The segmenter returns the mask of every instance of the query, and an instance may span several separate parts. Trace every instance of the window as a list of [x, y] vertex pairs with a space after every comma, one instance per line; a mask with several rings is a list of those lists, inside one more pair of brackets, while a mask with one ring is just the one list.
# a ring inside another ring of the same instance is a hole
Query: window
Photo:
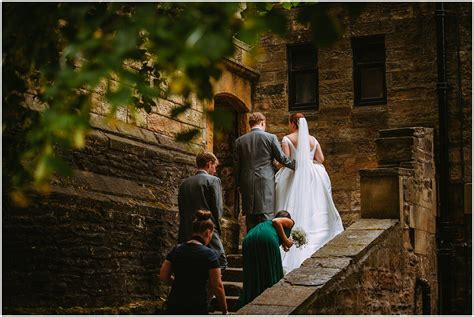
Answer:
[[355, 106], [374, 105], [387, 103], [386, 84], [385, 57], [385, 51], [384, 36], [373, 36], [369, 37], [360, 37], [352, 39], [353, 61], [354, 99]]
[[299, 44], [297, 45], [290, 45], [287, 47], [288, 65], [289, 95], [289, 111], [306, 110], [318, 110], [319, 105], [318, 76], [318, 70], [317, 51], [312, 44]]

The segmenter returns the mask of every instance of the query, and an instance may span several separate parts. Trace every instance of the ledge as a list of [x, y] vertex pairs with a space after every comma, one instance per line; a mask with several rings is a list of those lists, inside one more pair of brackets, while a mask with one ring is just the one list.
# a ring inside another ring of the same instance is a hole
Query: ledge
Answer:
[[433, 128], [421, 127], [404, 127], [406, 128], [388, 129], [379, 130], [379, 134], [381, 138], [402, 137], [414, 136], [418, 137], [422, 136], [426, 134], [432, 134], [433, 132]]
[[115, 135], [122, 138], [122, 140], [132, 140], [140, 142], [144, 144], [149, 144], [161, 147], [170, 150], [187, 154], [195, 155], [195, 154], [203, 149], [203, 147], [196, 143], [179, 143], [172, 138], [164, 136], [146, 129], [141, 128], [137, 126], [125, 123], [126, 122], [117, 121], [113, 124], [108, 124], [106, 118], [98, 114], [91, 113], [90, 118], [90, 125], [96, 130], [91, 132], [91, 135], [97, 134], [97, 132], [104, 132], [110, 135]]
[[248, 67], [244, 66], [239, 63], [233, 58], [226, 58], [225, 60], [224, 58], [224, 63], [228, 68], [244, 78], [249, 80], [253, 82], [257, 81], [260, 76], [258, 72], [255, 70]]
[[391, 167], [389, 168], [383, 168], [367, 169], [363, 169], [359, 170], [359, 175], [362, 177], [376, 177], [397, 176], [413, 176], [415, 172], [411, 169], [396, 167]]
[[301, 267], [291, 272], [271, 288], [267, 289], [250, 303], [239, 310], [235, 314], [245, 315], [274, 314], [278, 315], [299, 314], [305, 314], [307, 309], [323, 291], [345, 276], [346, 272], [352, 268], [362, 258], [384, 237], [386, 232], [391, 231], [397, 224], [399, 220], [387, 219], [363, 219], [358, 221], [314, 253], [311, 258], [304, 261]]

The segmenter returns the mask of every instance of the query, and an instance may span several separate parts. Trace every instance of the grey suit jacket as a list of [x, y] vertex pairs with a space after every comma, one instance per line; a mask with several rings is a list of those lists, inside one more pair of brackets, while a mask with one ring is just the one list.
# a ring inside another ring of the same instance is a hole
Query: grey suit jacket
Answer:
[[242, 199], [242, 208], [246, 215], [252, 215], [275, 212], [275, 170], [272, 164], [274, 159], [289, 168], [294, 169], [296, 164], [283, 153], [279, 142], [276, 136], [254, 127], [249, 133], [237, 138], [234, 149], [234, 159], [236, 182], [240, 188]]
[[223, 205], [221, 183], [220, 179], [203, 171], [199, 171], [196, 175], [187, 178], [183, 180], [179, 188], [178, 201], [180, 220], [178, 235], [178, 243], [186, 242], [191, 237], [192, 229], [192, 224], [196, 211], [202, 209], [212, 211], [212, 219], [215, 225], [216, 231], [221, 235], [220, 219], [223, 213]]

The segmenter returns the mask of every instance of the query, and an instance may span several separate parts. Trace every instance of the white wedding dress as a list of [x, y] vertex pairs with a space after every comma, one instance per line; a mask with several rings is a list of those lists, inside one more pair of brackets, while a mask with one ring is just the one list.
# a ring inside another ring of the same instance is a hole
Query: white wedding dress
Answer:
[[311, 136], [316, 142], [311, 150], [307, 123], [305, 118], [299, 118], [298, 147], [297, 149], [288, 137], [283, 137], [282, 143], [288, 143], [291, 153], [290, 157], [296, 161], [295, 171], [284, 167], [279, 170], [276, 175], [276, 211], [285, 210], [289, 212], [295, 222], [295, 228], [301, 228], [306, 232], [308, 244], [299, 248], [293, 247], [287, 252], [281, 250], [283, 267], [285, 274], [300, 266], [304, 260], [310, 257], [313, 253], [338, 234], [343, 231], [342, 221], [332, 199], [331, 184], [329, 177], [323, 165], [312, 159], [319, 144], [315, 138]]

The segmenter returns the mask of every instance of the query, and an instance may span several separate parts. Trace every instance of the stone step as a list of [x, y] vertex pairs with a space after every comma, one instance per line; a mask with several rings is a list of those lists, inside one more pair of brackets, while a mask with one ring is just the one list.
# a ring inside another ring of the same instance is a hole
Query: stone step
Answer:
[[234, 282], [242, 282], [243, 280], [243, 269], [241, 268], [235, 268], [231, 267], [224, 270], [222, 278], [223, 281]]
[[223, 281], [225, 292], [226, 296], [239, 296], [243, 286], [243, 283], [241, 282], [237, 282]]
[[226, 296], [226, 299], [229, 313], [230, 312], [236, 312], [236, 305], [238, 301], [239, 297], [240, 296]]
[[228, 267], [235, 267], [239, 268], [243, 266], [243, 261], [242, 254], [229, 254], [228, 256], [227, 254]]
[[[240, 296], [226, 296], [227, 307], [229, 312], [235, 312], [236, 310], [236, 305], [238, 301], [239, 297]], [[210, 305], [210, 314], [220, 314], [221, 312], [216, 298], [213, 298]]]

